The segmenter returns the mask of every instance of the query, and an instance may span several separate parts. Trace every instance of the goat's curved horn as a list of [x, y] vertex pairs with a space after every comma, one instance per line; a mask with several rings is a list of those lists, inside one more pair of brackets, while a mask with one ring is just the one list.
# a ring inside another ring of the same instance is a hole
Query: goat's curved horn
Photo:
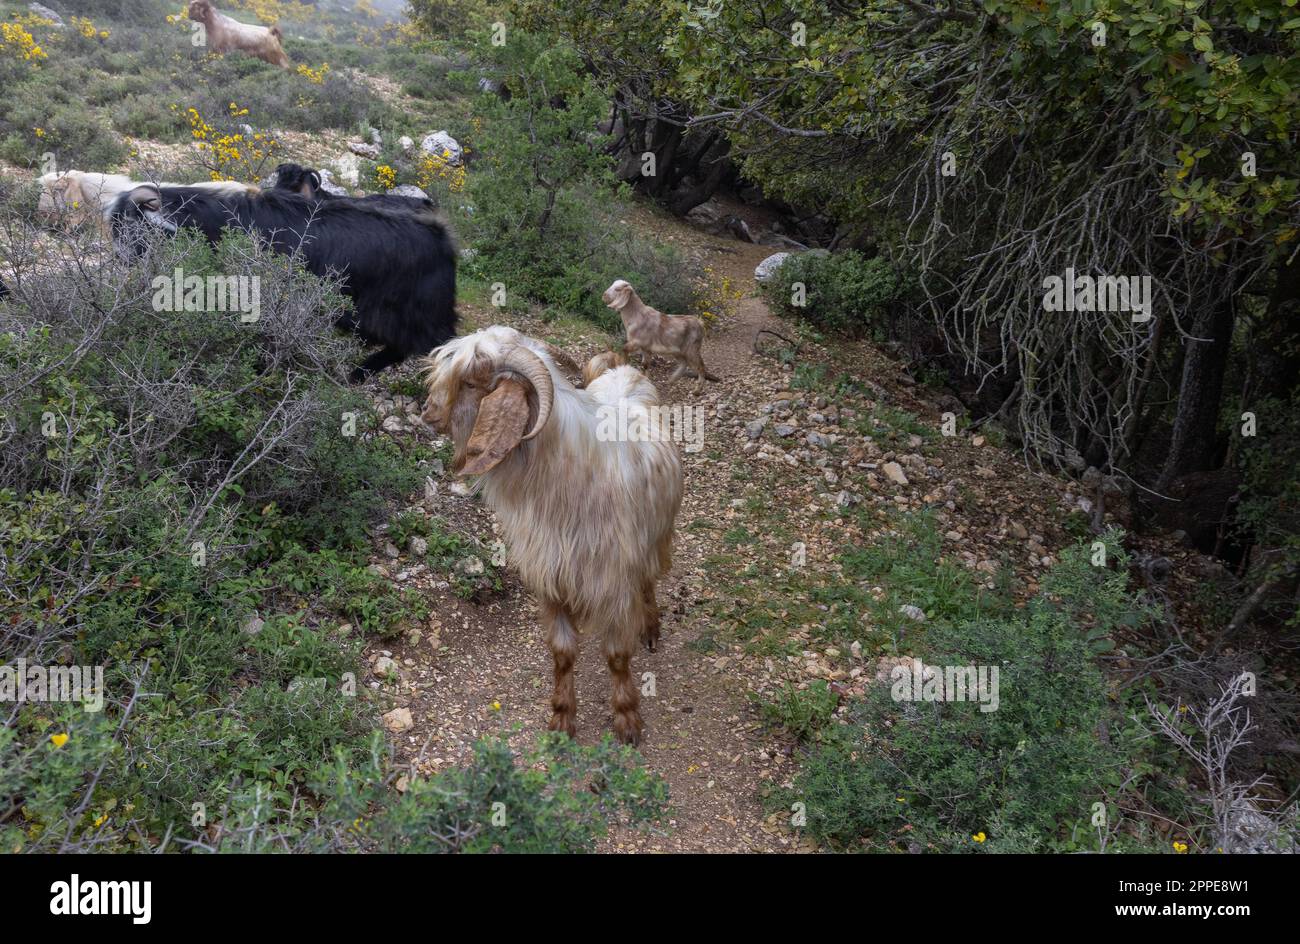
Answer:
[[537, 419], [532, 427], [520, 440], [526, 441], [535, 437], [544, 427], [549, 418], [554, 399], [554, 384], [548, 368], [538, 355], [523, 345], [517, 345], [509, 349], [504, 355], [500, 364], [501, 369], [514, 371], [527, 379], [537, 393], [538, 407]]

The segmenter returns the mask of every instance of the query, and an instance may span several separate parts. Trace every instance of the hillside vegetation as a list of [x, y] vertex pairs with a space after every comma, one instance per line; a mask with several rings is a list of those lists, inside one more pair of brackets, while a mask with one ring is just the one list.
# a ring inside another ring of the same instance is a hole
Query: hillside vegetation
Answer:
[[[413, 0], [409, 12], [362, 1], [226, 0], [227, 14], [281, 27], [292, 69], [196, 47], [180, 5], [153, 0], [51, 4], [63, 24], [1, 0], [0, 74], [0, 325], [0, 661], [103, 668], [107, 704], [0, 702], [0, 851], [565, 851], [646, 849], [1003, 852], [1295, 851], [1299, 399], [1296, 315], [1298, 21], [1285, 1], [1167, 3], [729, 4]], [[652, 306], [705, 319], [705, 358], [724, 378], [701, 393], [657, 363], [646, 368], [669, 403], [691, 403], [705, 416], [705, 446], [685, 454], [687, 490], [665, 602], [665, 649], [636, 663], [658, 683], [640, 753], [604, 737], [604, 673], [594, 654], [579, 667], [583, 717], [577, 741], [542, 731], [549, 662], [531, 601], [500, 557], [491, 516], [450, 470], [450, 445], [420, 424], [421, 363], [348, 386], [361, 344], [331, 327], [347, 302], [337, 285], [240, 233], [214, 247], [184, 232], [128, 262], [94, 224], [59, 228], [36, 220], [37, 175], [53, 170], [121, 172], [142, 180], [266, 182], [281, 160], [321, 168], [353, 193], [420, 187], [457, 235], [462, 330], [508, 323], [583, 357], [620, 345], [621, 324], [599, 293], [625, 277]], [[1150, 322], [1043, 311], [1044, 277], [1072, 269], [1156, 277]], [[153, 280], [180, 269], [195, 276], [256, 275], [261, 313], [159, 310]], [[999, 669], [998, 705], [898, 697], [893, 682], [965, 664]], [[754, 267], [782, 246], [793, 254], [760, 285]], [[424, 144], [437, 131], [464, 152]], [[1259, 173], [1236, 172], [1248, 150]]]

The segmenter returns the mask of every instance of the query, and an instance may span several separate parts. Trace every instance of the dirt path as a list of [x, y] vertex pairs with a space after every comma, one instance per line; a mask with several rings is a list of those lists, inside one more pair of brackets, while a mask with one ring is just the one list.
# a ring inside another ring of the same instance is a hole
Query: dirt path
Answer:
[[[667, 385], [670, 366], [659, 360], [649, 371], [666, 402], [683, 402], [706, 409], [704, 451], [684, 454], [685, 490], [673, 571], [661, 586], [663, 625], [659, 651], [636, 656], [634, 673], [653, 673], [655, 695], [641, 702], [647, 732], [641, 748], [647, 766], [667, 780], [672, 814], [651, 830], [616, 829], [604, 845], [610, 850], [717, 851], [769, 851], [795, 848], [797, 839], [765, 822], [759, 796], [760, 782], [780, 752], [769, 744], [746, 699], [747, 684], [736, 671], [723, 671], [718, 654], [699, 652], [689, 646], [705, 628], [694, 604], [705, 594], [708, 576], [700, 562], [720, 550], [716, 531], [688, 530], [685, 523], [724, 516], [729, 504], [727, 481], [732, 464], [752, 462], [720, 420], [736, 415], [739, 403], [785, 384], [777, 363], [752, 354], [753, 339], [759, 327], [778, 327], [766, 305], [754, 295], [753, 266], [775, 250], [708, 236], [662, 219], [666, 239], [685, 244], [745, 294], [708, 337], [704, 351], [710, 369], [725, 379], [698, 392], [689, 378]], [[369, 650], [371, 662], [388, 654], [400, 667], [401, 681], [381, 683], [397, 704], [410, 709], [415, 726], [396, 735], [404, 757], [419, 775], [464, 762], [478, 737], [519, 726], [510, 739], [522, 748], [544, 729], [550, 715], [551, 661], [531, 598], [508, 572], [506, 591], [479, 605], [457, 598], [435, 575], [408, 561], [405, 550], [397, 561], [375, 558], [395, 580], [412, 581], [432, 595], [435, 613], [429, 627]], [[577, 670], [579, 742], [592, 743], [609, 731], [608, 676], [598, 641], [584, 636]], [[491, 516], [478, 500], [455, 494], [450, 476], [440, 479], [429, 504], [459, 528], [487, 539], [492, 533]], [[575, 351], [585, 357], [599, 348]]]
[[[994, 570], [993, 558], [1017, 547], [1016, 576], [1028, 592], [1065, 536], [1057, 527], [1065, 486], [1027, 473], [1008, 452], [984, 446], [983, 436], [937, 437], [939, 410], [898, 365], [867, 344], [802, 345], [797, 368], [753, 351], [761, 327], [795, 335], [755, 294], [753, 267], [774, 250], [709, 234], [640, 208], [635, 223], [680, 249], [689, 274], [709, 268], [743, 294], [705, 340], [704, 359], [723, 380], [698, 390], [690, 378], [667, 384], [670, 365], [659, 361], [648, 370], [664, 401], [704, 408], [704, 449], [684, 454], [685, 498], [678, 521], [673, 570], [660, 587], [663, 629], [659, 651], [634, 657], [634, 674], [652, 673], [656, 694], [642, 699], [644, 763], [668, 782], [671, 813], [649, 830], [614, 829], [602, 847], [608, 851], [796, 851], [809, 848], [777, 813], [764, 814], [763, 786], [786, 783], [797, 762], [789, 739], [764, 727], [750, 696], [770, 697], [778, 687], [825, 679], [845, 698], [860, 694], [873, 677], [872, 658], [892, 654], [888, 648], [826, 648], [815, 629], [828, 608], [782, 580], [793, 545], [806, 549], [809, 582], [831, 587], [842, 581], [837, 556], [848, 546], [868, 543], [897, 513], [930, 509], [944, 533], [945, 553], [977, 572]], [[466, 762], [477, 738], [504, 731], [518, 748], [528, 748], [550, 719], [551, 661], [531, 598], [508, 571], [504, 589], [475, 604], [455, 596], [446, 579], [401, 549], [390, 547], [374, 559], [388, 577], [427, 596], [434, 614], [428, 625], [367, 652], [386, 671], [368, 683], [394, 706], [410, 709], [411, 727], [393, 733], [402, 759], [417, 777]], [[494, 541], [492, 515], [449, 475], [431, 476], [421, 512], [487, 547]], [[579, 742], [592, 744], [610, 730], [608, 674], [596, 640], [584, 636], [577, 672]], [[585, 326], [558, 337], [549, 325], [499, 312], [470, 310], [468, 329], [501, 320], [560, 344], [581, 360], [610, 345], [611, 339]], [[389, 407], [405, 415], [392, 434], [429, 437], [408, 420], [417, 402], [400, 398]], [[876, 412], [904, 420], [897, 429], [875, 429]], [[858, 388], [842, 394], [835, 377], [852, 377]], [[724, 627], [744, 629], [744, 643]]]

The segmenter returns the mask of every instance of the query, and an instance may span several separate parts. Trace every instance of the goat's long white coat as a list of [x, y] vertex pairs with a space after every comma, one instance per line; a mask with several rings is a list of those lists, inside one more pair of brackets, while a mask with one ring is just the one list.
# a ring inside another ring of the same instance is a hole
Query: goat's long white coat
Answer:
[[[566, 606], [582, 626], [620, 636], [640, 633], [641, 593], [670, 567], [672, 529], [682, 496], [682, 473], [679, 452], [657, 410], [659, 399], [653, 384], [634, 367], [624, 366], [605, 372], [583, 391], [573, 388], [542, 344], [509, 328], [495, 326], [444, 344], [433, 358], [433, 393], [454, 393], [456, 380], [479, 356], [496, 360], [509, 345], [524, 344], [545, 362], [554, 383], [554, 403], [549, 421], [534, 439], [522, 443], [496, 467], [480, 477], [478, 487], [499, 519], [512, 563], [532, 592]], [[622, 408], [632, 435], [605, 442], [598, 436], [604, 408], [617, 413]]]
[[[63, 216], [74, 223], [96, 214], [107, 227], [113, 204], [120, 195], [144, 184], [125, 175], [69, 170], [45, 174], [39, 178], [42, 189], [38, 201], [38, 215], [48, 221]], [[164, 183], [160, 186], [181, 186], [192, 187], [215, 193], [238, 193], [259, 191], [257, 186], [231, 181], [203, 181], [191, 184]]]

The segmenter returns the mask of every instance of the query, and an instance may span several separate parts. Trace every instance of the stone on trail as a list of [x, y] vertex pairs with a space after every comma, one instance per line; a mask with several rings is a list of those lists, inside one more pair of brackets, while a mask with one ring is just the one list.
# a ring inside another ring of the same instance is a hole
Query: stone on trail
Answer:
[[887, 462], [881, 467], [881, 471], [892, 481], [896, 484], [906, 486], [909, 482], [900, 465], [896, 462]]
[[754, 276], [758, 282], [766, 282], [775, 276], [777, 270], [792, 254], [788, 252], [778, 252], [764, 259], [755, 267]]
[[383, 715], [384, 724], [390, 732], [397, 733], [408, 730], [414, 726], [414, 720], [410, 709], [403, 707], [394, 709]]

